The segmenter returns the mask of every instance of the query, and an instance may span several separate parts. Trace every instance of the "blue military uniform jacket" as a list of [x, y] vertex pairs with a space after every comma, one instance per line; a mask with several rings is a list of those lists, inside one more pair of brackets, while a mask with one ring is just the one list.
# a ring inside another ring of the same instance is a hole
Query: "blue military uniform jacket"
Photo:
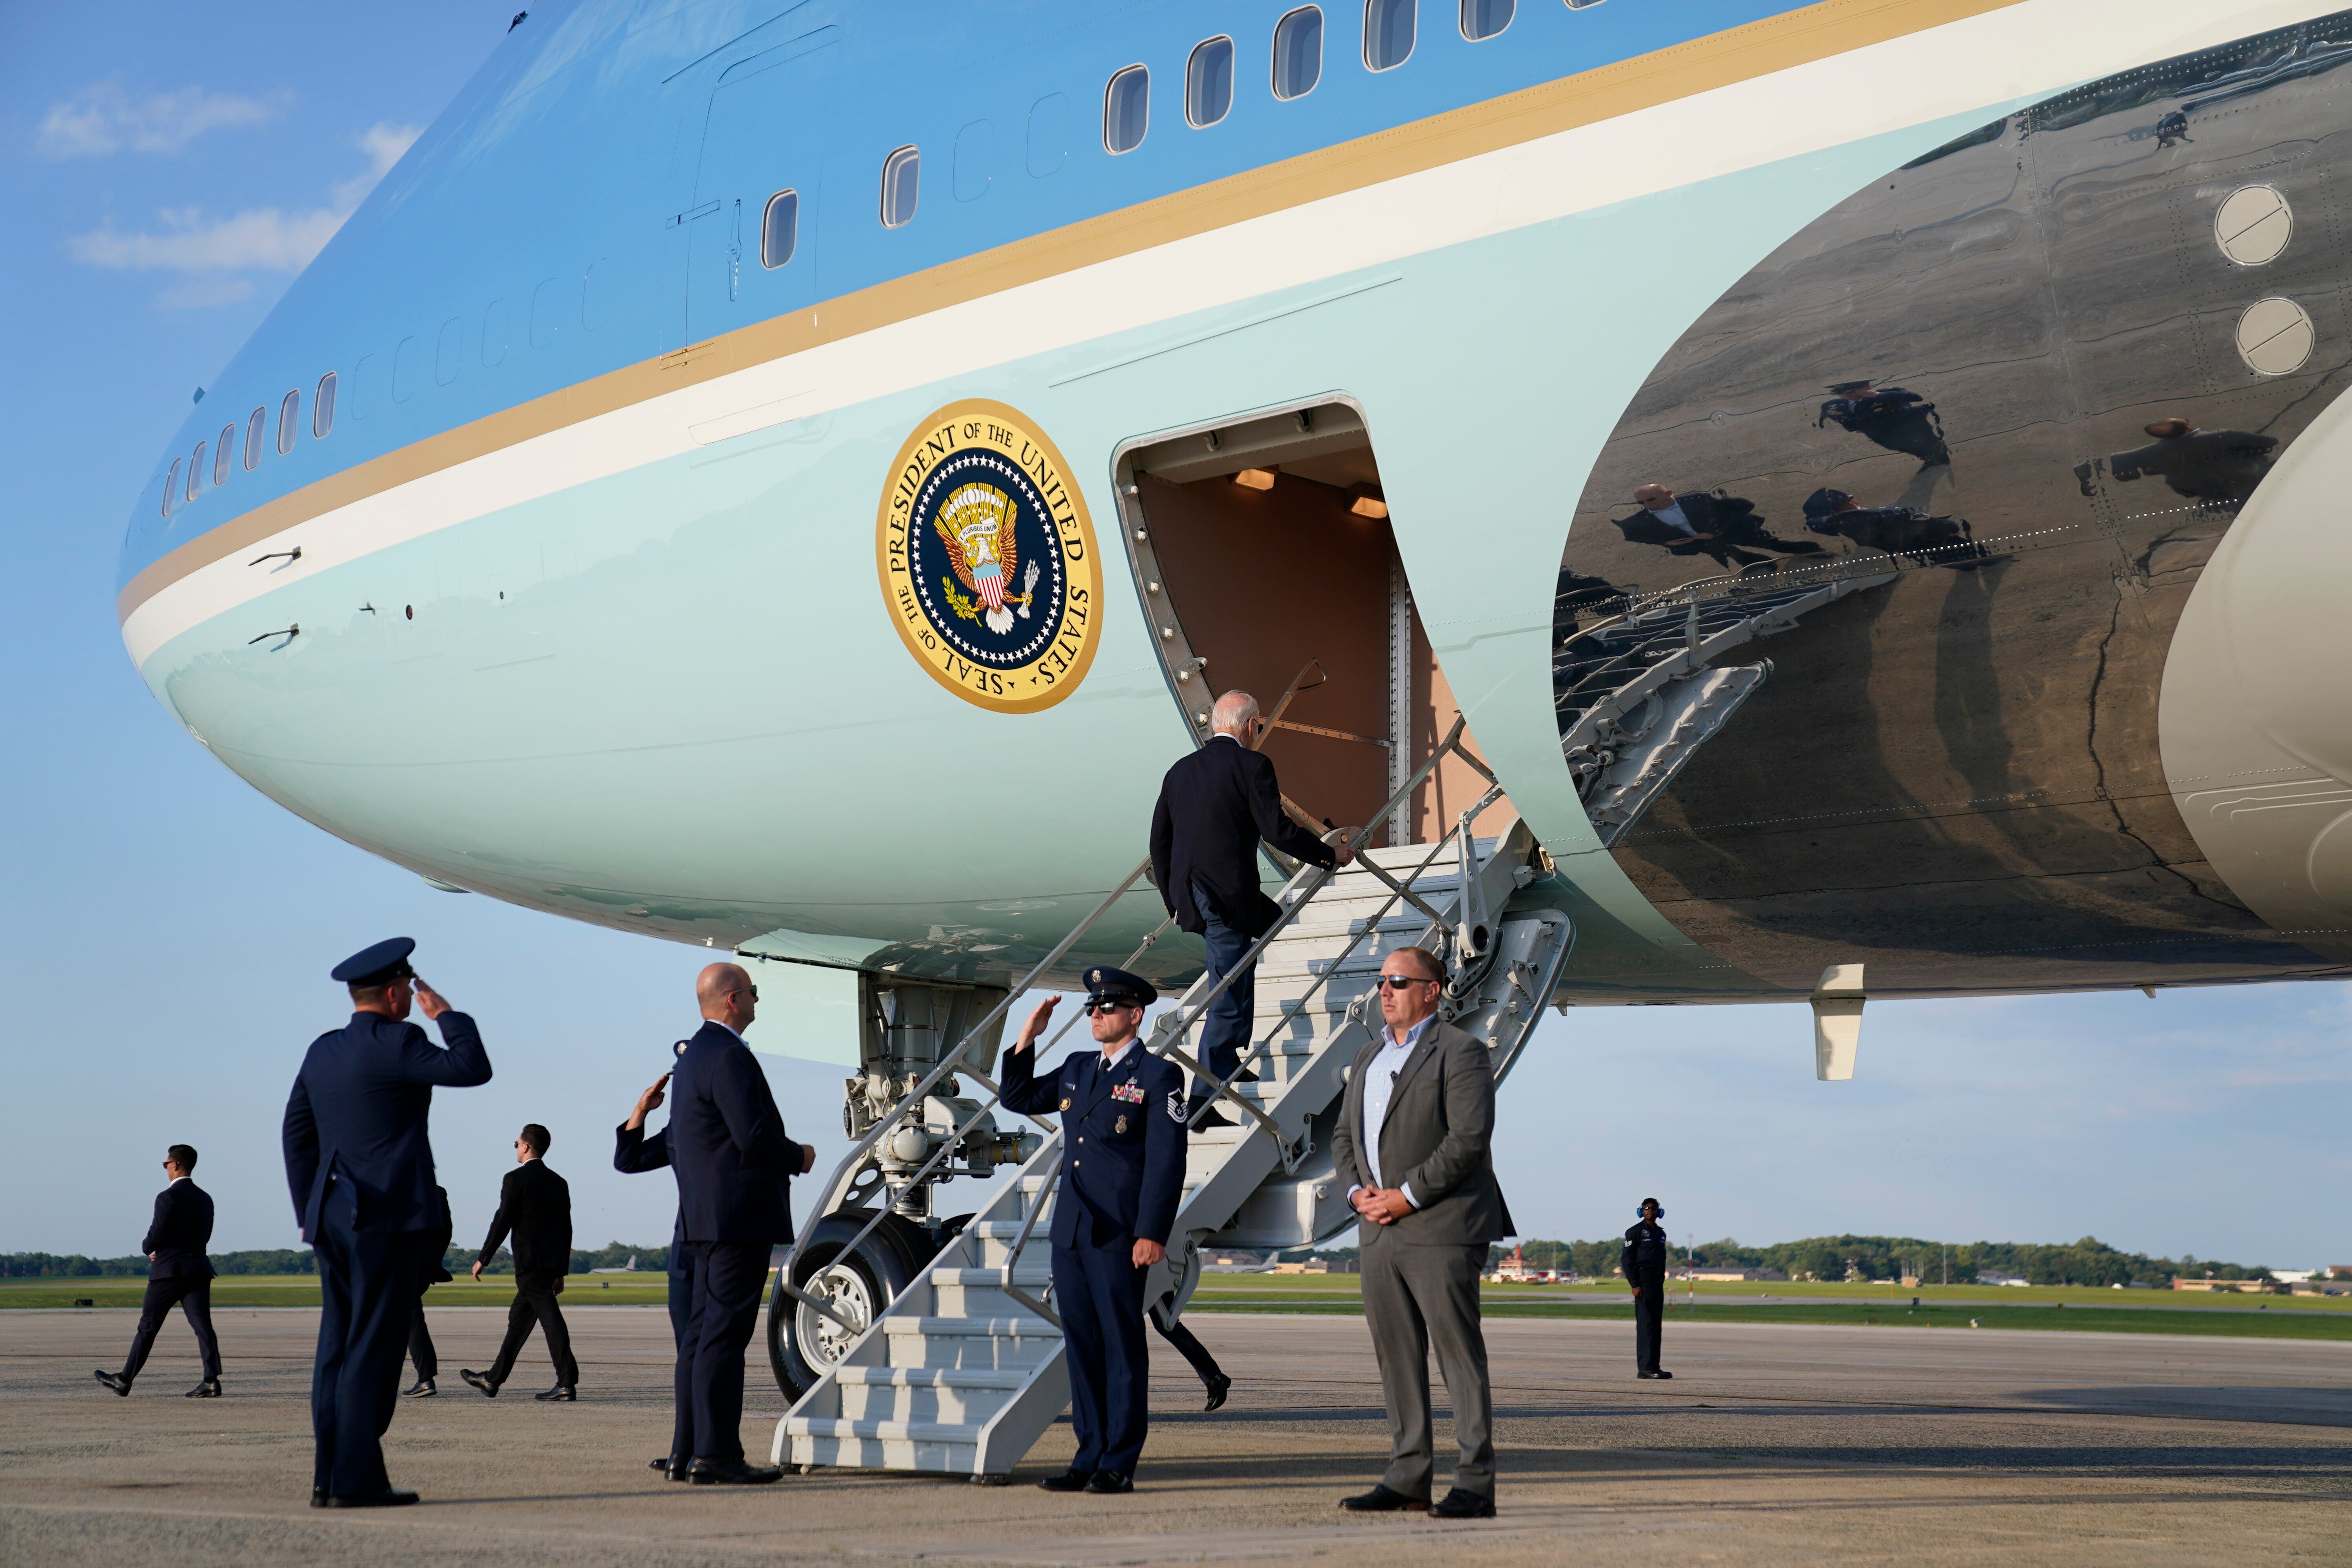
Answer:
[[1071, 1054], [1049, 1080], [1034, 1079], [1034, 1050], [1005, 1051], [999, 1059], [1003, 1105], [1026, 1114], [1060, 1113], [1065, 1135], [1060, 1192], [1052, 1218], [1052, 1241], [1061, 1247], [1126, 1247], [1138, 1238], [1167, 1244], [1181, 1194], [1187, 1152], [1182, 1073], [1172, 1064], [1146, 1051], [1139, 1039], [1131, 1043], [1116, 1065], [1106, 1070], [1099, 1048]]
[[474, 1087], [489, 1081], [493, 1071], [476, 1026], [467, 1015], [450, 1009], [437, 1020], [447, 1048], [436, 1047], [420, 1026], [372, 1012], [355, 1012], [348, 1026], [320, 1036], [309, 1049], [287, 1105], [282, 1130], [283, 1152], [293, 1203], [305, 1239], [315, 1242], [321, 1201], [331, 1176], [351, 1184], [356, 1200], [357, 1229], [369, 1232], [424, 1231], [437, 1228], [445, 1212], [436, 1184], [427, 1125], [433, 1086]]

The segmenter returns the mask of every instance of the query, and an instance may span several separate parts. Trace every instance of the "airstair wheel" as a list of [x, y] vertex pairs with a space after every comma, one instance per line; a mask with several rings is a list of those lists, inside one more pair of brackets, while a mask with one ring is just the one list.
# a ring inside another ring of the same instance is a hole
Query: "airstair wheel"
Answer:
[[[843, 1253], [874, 1216], [869, 1209], [849, 1207], [821, 1218], [793, 1263], [793, 1283], [803, 1293], [818, 1298], [863, 1331], [917, 1276], [937, 1253], [925, 1229], [896, 1214], [887, 1215], [852, 1254]], [[784, 1294], [781, 1273], [772, 1281], [767, 1338], [772, 1371], [787, 1400], [798, 1400], [835, 1365], [857, 1335], [809, 1305]]]

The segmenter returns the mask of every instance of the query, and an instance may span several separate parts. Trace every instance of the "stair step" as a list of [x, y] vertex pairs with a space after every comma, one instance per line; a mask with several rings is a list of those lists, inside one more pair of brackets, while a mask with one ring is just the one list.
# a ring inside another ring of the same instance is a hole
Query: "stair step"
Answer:
[[823, 1438], [976, 1444], [982, 1429], [981, 1426], [883, 1420], [847, 1420], [836, 1417], [787, 1416], [784, 1426], [790, 1436]]
[[842, 1365], [835, 1370], [836, 1382], [847, 1384], [926, 1388], [1018, 1390], [1031, 1374], [1025, 1370], [923, 1368], [857, 1365]]
[[[933, 1268], [927, 1278], [936, 1286], [1001, 1287], [1004, 1282], [1004, 1271], [1001, 1267], [957, 1268]], [[1025, 1263], [1014, 1269], [1011, 1282], [1017, 1287], [1045, 1285], [1051, 1281], [1050, 1266], [1042, 1262], [1032, 1266]]]
[[1061, 1331], [1045, 1320], [1032, 1316], [976, 1318], [885, 1315], [880, 1321], [887, 1335], [897, 1337], [932, 1339], [959, 1338], [1060, 1339]]

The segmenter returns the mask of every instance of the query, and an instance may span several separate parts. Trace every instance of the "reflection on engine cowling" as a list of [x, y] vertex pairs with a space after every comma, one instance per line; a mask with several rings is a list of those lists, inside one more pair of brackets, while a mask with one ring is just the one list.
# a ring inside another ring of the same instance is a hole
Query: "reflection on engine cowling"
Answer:
[[1553, 676], [1566, 758], [1602, 841], [1643, 893], [1685, 932], [1738, 969], [1801, 990], [1833, 963], [1867, 961], [1874, 994], [2176, 984], [2324, 972], [2338, 939], [2267, 926], [2201, 851], [2173, 801], [2158, 741], [2158, 688], [2176, 626], [2211, 555], [2271, 471], [2343, 388], [2352, 351], [2345, 293], [2352, 282], [2352, 14], [2095, 82], [1986, 126], [1886, 174], [1798, 233], [1707, 310], [1654, 369], [1611, 436], [1579, 501], [1560, 569]]

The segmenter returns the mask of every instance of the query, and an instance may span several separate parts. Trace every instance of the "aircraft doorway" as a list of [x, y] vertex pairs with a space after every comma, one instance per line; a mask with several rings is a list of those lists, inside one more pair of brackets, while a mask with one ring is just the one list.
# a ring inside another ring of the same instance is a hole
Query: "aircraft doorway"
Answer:
[[[1261, 747], [1276, 763], [1286, 796], [1317, 818], [1348, 827], [1367, 822], [1442, 741], [1458, 710], [1417, 616], [1392, 531], [1372, 441], [1360, 408], [1331, 400], [1160, 437], [1124, 448], [1116, 463], [1129, 556], [1172, 692], [1200, 744], [1208, 740], [1210, 705], [1222, 690], [1249, 689], [1269, 716], [1290, 695]], [[1472, 769], [1449, 756], [1391, 820], [1382, 838], [1391, 844], [1434, 842], [1487, 785]]]

